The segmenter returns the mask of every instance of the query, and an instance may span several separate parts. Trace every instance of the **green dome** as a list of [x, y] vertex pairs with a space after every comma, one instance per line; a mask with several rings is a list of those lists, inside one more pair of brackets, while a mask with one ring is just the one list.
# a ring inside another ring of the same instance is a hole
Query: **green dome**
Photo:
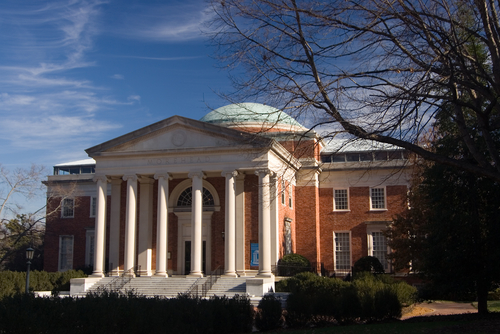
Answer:
[[289, 127], [296, 128], [305, 129], [303, 126], [290, 116], [280, 110], [270, 106], [257, 103], [239, 103], [221, 107], [209, 113], [199, 120], [201, 121], [230, 127], [232, 125], [241, 125], [245, 123], [257, 124], [261, 124], [265, 123], [275, 125], [285, 125]]

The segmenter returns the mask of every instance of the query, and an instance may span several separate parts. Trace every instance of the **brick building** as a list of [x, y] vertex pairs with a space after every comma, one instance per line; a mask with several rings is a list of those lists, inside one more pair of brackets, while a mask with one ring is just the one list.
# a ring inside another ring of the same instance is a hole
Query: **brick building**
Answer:
[[55, 212], [46, 219], [45, 270], [52, 271], [93, 266], [93, 277], [121, 274], [147, 276], [187, 275], [200, 277], [219, 267], [223, 269], [226, 276], [252, 276], [273, 280], [273, 266], [286, 253], [302, 254], [315, 264], [318, 271], [325, 269], [338, 275], [346, 274], [356, 260], [365, 255], [377, 256], [390, 272], [386, 256], [388, 251], [383, 231], [394, 215], [404, 207], [408, 183], [404, 170], [407, 155], [400, 149], [373, 143], [336, 141], [327, 144], [313, 131], [309, 131], [289, 116], [272, 107], [252, 103], [224, 106], [209, 113], [199, 121], [175, 116], [85, 150], [91, 159], [54, 166], [54, 175], [48, 177], [48, 212]]

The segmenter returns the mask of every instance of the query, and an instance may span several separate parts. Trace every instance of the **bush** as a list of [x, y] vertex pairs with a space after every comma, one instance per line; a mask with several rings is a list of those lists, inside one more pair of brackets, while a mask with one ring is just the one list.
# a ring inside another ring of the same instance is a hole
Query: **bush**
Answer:
[[[69, 291], [70, 278], [87, 277], [82, 271], [70, 270], [65, 272], [56, 272], [34, 271], [30, 272], [30, 291], [51, 291], [55, 292], [64, 291]], [[26, 272], [0, 271], [0, 300], [5, 297], [14, 295], [25, 291], [26, 276]]]
[[303, 256], [298, 254], [288, 254], [282, 257], [278, 262], [278, 276], [293, 276], [299, 273], [303, 272], [307, 272], [311, 270], [311, 268], [309, 260]]
[[361, 257], [358, 261], [356, 261], [353, 267], [353, 274], [355, 274], [363, 272], [369, 272], [373, 273], [380, 274], [384, 273], [385, 271], [382, 264], [380, 262], [378, 258], [371, 256], [363, 256], [365, 257]]
[[286, 280], [286, 286], [291, 293], [287, 301], [286, 324], [291, 327], [297, 327], [321, 324], [325, 322], [332, 323], [350, 323], [358, 321], [380, 321], [390, 318], [401, 317], [402, 305], [411, 305], [416, 301], [417, 289], [402, 281], [398, 281], [387, 275], [375, 275], [367, 272], [361, 274], [352, 282], [345, 282], [339, 279], [322, 277], [309, 273], [302, 273]]
[[120, 294], [104, 291], [100, 294], [91, 294], [84, 298], [36, 298], [31, 294], [20, 294], [10, 297], [6, 297], [0, 301], [0, 333], [90, 333], [161, 333], [168, 329], [169, 333], [251, 333], [253, 319], [253, 309], [248, 298], [238, 296], [231, 299], [224, 298], [214, 298], [207, 300], [185, 296], [180, 296], [175, 299], [149, 298], [139, 296], [132, 294]]
[[281, 300], [273, 294], [266, 294], [261, 300], [258, 305], [258, 311], [256, 315], [255, 322], [257, 328], [261, 331], [267, 331], [277, 329], [281, 327], [282, 319], [282, 313]]

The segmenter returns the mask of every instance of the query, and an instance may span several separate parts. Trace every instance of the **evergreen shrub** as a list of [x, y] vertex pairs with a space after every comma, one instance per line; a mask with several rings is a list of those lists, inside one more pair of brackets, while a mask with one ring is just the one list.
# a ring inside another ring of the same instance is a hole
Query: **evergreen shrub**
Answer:
[[278, 276], [293, 276], [299, 273], [303, 272], [307, 272], [311, 270], [310, 261], [305, 257], [301, 255], [297, 254], [288, 254], [282, 257], [278, 262]]
[[[82, 271], [69, 270], [65, 272], [56, 272], [34, 271], [30, 271], [30, 291], [51, 291], [56, 292], [65, 291], [69, 291], [70, 285], [70, 279], [72, 278], [87, 277]], [[0, 271], [0, 300], [7, 296], [13, 296], [18, 293], [21, 293], [25, 291], [26, 277], [26, 272]]]
[[334, 278], [321, 277], [311, 273], [302, 273], [286, 280], [286, 286], [291, 293], [287, 301], [286, 324], [291, 327], [299, 327], [326, 322], [333, 323], [347, 323], [371, 321], [380, 321], [390, 318], [397, 318], [401, 316], [402, 307], [413, 304], [417, 297], [417, 289], [402, 281], [398, 281], [387, 275], [375, 275], [368, 272], [356, 276], [355, 281], [347, 282]]
[[257, 328], [261, 331], [265, 331], [274, 330], [280, 328], [282, 323], [282, 312], [281, 300], [273, 294], [266, 294], [261, 300], [258, 305], [258, 311], [255, 318], [255, 324]]

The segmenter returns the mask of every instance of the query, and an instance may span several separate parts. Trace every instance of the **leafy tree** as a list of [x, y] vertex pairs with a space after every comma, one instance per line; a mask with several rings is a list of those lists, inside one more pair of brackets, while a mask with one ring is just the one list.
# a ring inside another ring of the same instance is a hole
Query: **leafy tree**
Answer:
[[[473, 0], [430, 0], [426, 1], [406, 0], [211, 0], [216, 16], [210, 27], [222, 66], [229, 71], [236, 89], [228, 98], [232, 100], [259, 99], [282, 108], [300, 119], [304, 119], [313, 126], [329, 125], [330, 132], [321, 133], [325, 138], [344, 132], [352, 136], [400, 146], [427, 159], [500, 182], [500, 155], [495, 137], [500, 129], [500, 25], [498, 17], [499, 1]], [[458, 132], [455, 138], [467, 154], [452, 156], [421, 145], [434, 118], [445, 107], [450, 115], [449, 119]]]
[[[416, 172], [416, 184], [411, 188], [410, 199], [411, 208], [395, 219], [390, 235], [389, 245], [395, 250], [394, 256], [396, 268], [401, 269], [405, 268], [421, 273], [436, 285], [451, 287], [456, 293], [472, 292], [477, 295], [479, 313], [487, 313], [487, 294], [494, 283], [500, 281], [500, 269], [496, 264], [500, 259], [500, 225], [498, 221], [500, 214], [500, 184], [486, 177], [482, 177], [469, 172], [443, 165], [423, 163]], [[437, 153], [452, 156], [461, 156], [472, 161], [470, 154], [463, 146], [463, 142], [456, 139], [461, 135], [448, 113], [443, 111], [437, 118], [437, 131], [440, 135], [433, 140], [432, 147]], [[477, 140], [481, 135], [478, 130], [472, 135], [471, 140]], [[496, 143], [500, 143], [500, 139], [497, 134], [494, 138]]]

